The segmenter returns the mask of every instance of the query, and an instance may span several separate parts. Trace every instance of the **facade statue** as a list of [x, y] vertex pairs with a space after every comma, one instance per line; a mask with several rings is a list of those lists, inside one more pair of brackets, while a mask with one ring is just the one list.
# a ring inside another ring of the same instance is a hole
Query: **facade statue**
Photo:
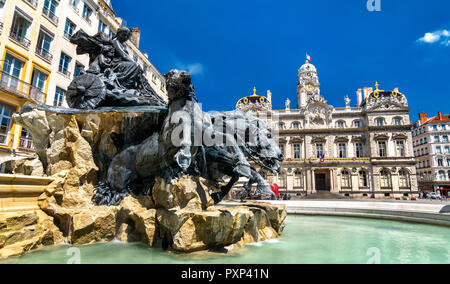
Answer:
[[143, 106], [147, 105], [166, 106], [165, 102], [152, 88], [144, 76], [142, 67], [138, 64], [128, 52], [124, 44], [131, 36], [131, 31], [127, 28], [121, 27], [117, 32], [116, 36], [112, 40], [100, 32], [94, 36], [90, 36], [82, 30], [79, 31], [70, 38], [71, 43], [77, 44], [77, 54], [88, 54], [90, 58], [90, 65], [88, 70], [81, 73], [80, 76], [76, 77], [68, 88], [67, 97], [67, 102], [71, 108], [88, 109], [94, 109], [102, 107], [119, 106], [123, 107], [130, 106]]

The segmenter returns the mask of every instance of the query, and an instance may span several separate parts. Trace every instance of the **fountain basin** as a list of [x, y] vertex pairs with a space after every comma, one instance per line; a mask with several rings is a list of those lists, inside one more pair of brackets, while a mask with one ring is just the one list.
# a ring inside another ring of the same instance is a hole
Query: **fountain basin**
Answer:
[[300, 264], [320, 263], [333, 264], [339, 263], [352, 264], [380, 263], [385, 264], [393, 264], [450, 263], [450, 229], [446, 227], [393, 221], [357, 218], [293, 215], [289, 215], [287, 219], [287, 225], [283, 235], [280, 239], [247, 245], [242, 249], [229, 254], [211, 253], [206, 252], [191, 254], [177, 254], [147, 247], [139, 244], [127, 244], [116, 242], [75, 247], [63, 246], [50, 247], [19, 257], [0, 261], [0, 263], [59, 263], [64, 264], [74, 260], [73, 248], [80, 250], [80, 263], [113, 263], [180, 264]]

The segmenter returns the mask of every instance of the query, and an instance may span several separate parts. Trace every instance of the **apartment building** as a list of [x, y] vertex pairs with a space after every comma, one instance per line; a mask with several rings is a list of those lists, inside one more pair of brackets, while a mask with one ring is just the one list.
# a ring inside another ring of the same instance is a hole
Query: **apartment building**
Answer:
[[439, 192], [447, 197], [450, 190], [450, 115], [444, 115], [440, 111], [436, 117], [429, 118], [427, 113], [419, 113], [420, 120], [415, 123], [412, 130], [414, 151], [417, 163], [417, 171], [419, 186], [424, 192]]

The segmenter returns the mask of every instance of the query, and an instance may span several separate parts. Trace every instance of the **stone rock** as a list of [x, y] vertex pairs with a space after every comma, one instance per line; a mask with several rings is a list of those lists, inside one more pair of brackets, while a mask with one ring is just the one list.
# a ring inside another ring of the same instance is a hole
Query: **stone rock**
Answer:
[[45, 176], [45, 173], [43, 165], [39, 158], [36, 154], [30, 154], [29, 157], [3, 162], [1, 166], [5, 172], [3, 173], [11, 174], [31, 176], [36, 176], [40, 177]]
[[[271, 205], [267, 205], [263, 208], [251, 207], [247, 206], [227, 207], [211, 207], [206, 211], [201, 211], [188, 209], [174, 210], [158, 209], [157, 214], [157, 218], [159, 226], [159, 237], [160, 245], [164, 248], [184, 253], [212, 249], [221, 249], [235, 245], [238, 247], [245, 244], [278, 238], [279, 234], [272, 226], [266, 211]], [[271, 208], [272, 211], [286, 210], [282, 208]], [[285, 215], [282, 213], [276, 213], [280, 215]]]
[[39, 211], [0, 213], [0, 258], [6, 258], [12, 256], [17, 256], [31, 250], [45, 246], [64, 243], [64, 239], [62, 234], [54, 224], [53, 219], [42, 212], [38, 210]]
[[119, 226], [117, 235], [120, 240], [125, 241], [140, 241], [151, 247], [153, 247], [157, 229], [156, 220], [156, 209], [149, 209], [154, 205], [149, 197], [140, 197], [130, 196], [125, 198], [120, 205], [120, 211], [118, 221]]
[[286, 225], [287, 209], [285, 205], [274, 205], [266, 203], [260, 202], [247, 202], [242, 206], [246, 206], [252, 208], [257, 208], [262, 209], [266, 212], [270, 222], [272, 226], [278, 234], [282, 233]]
[[206, 180], [196, 177], [184, 176], [172, 184], [167, 184], [164, 179], [157, 178], [152, 191], [152, 195], [156, 208], [161, 208], [170, 210], [175, 208], [180, 209], [188, 208], [194, 210], [202, 210], [214, 205], [214, 202], [210, 195], [209, 189], [206, 185]]
[[90, 244], [100, 242], [108, 242], [114, 240], [116, 233], [116, 215], [117, 209], [114, 207], [109, 207], [102, 206], [98, 207], [94, 207], [89, 210], [83, 210], [76, 214], [72, 217], [70, 241], [74, 245], [79, 245]]

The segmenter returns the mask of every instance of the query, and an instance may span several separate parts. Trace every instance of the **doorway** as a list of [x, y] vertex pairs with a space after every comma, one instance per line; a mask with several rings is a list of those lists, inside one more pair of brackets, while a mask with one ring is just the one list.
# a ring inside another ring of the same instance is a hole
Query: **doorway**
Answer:
[[326, 178], [326, 174], [324, 173], [319, 173], [315, 175], [316, 191], [326, 191], [328, 190], [327, 185]]

